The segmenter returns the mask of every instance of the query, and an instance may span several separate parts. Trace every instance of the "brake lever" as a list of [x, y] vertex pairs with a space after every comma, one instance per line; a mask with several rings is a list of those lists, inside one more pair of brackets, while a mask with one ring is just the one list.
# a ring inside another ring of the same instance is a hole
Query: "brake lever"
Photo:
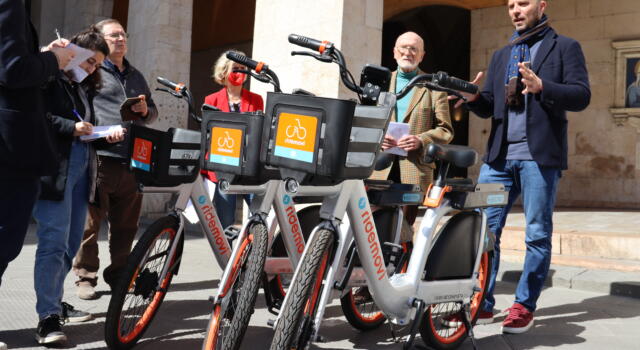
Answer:
[[175, 97], [179, 98], [183, 98], [183, 95], [176, 92], [172, 90], [170, 90], [166, 88], [155, 88], [156, 91], [160, 91], [164, 92], [169, 93]]
[[292, 56], [299, 55], [306, 56], [310, 56], [322, 62], [329, 63], [333, 63], [334, 59], [330, 56], [317, 54], [312, 52], [304, 51], [292, 51], [291, 54]]

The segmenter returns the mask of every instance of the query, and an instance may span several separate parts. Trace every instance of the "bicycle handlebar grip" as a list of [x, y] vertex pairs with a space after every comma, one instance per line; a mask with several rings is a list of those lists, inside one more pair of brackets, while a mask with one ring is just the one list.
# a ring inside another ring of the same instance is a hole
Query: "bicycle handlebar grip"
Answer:
[[480, 88], [478, 86], [467, 81], [457, 78], [448, 76], [448, 74], [444, 72], [437, 73], [438, 82], [441, 86], [455, 90], [465, 92], [472, 94], [476, 94]]
[[327, 47], [334, 44], [326, 41], [321, 41], [303, 36], [295, 34], [290, 34], [288, 37], [288, 41], [293, 44], [313, 50], [320, 52], [322, 54]]
[[249, 68], [249, 69], [257, 71], [259, 74], [260, 70], [259, 68], [258, 70], [259, 65], [261, 68], [262, 64], [259, 62], [257, 62], [243, 55], [236, 52], [230, 51], [231, 52], [227, 52], [226, 57], [230, 60], [243, 65]]
[[171, 82], [171, 81], [162, 77], [157, 77], [157, 82], [171, 89], [172, 90], [176, 90], [179, 88], [179, 84]]

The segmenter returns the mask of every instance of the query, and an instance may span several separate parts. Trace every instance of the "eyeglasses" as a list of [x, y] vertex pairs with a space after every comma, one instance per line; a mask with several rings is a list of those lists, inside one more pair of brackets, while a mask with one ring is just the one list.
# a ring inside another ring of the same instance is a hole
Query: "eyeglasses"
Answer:
[[404, 46], [400, 47], [394, 47], [402, 54], [406, 54], [408, 53], [415, 54], [419, 52], [419, 49], [415, 47], [409, 46]]
[[124, 32], [113, 32], [115, 33], [105, 34], [105, 38], [106, 37], [116, 40], [121, 37], [124, 39], [128, 39], [129, 38], [129, 34]]

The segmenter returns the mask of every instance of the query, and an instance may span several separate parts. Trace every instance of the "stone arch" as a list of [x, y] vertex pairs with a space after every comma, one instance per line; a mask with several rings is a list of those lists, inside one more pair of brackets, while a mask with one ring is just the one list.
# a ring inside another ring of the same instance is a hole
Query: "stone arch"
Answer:
[[385, 21], [399, 14], [415, 8], [433, 5], [441, 5], [459, 7], [470, 10], [489, 7], [499, 6], [505, 4], [505, 0], [384, 0], [384, 12], [383, 17]]

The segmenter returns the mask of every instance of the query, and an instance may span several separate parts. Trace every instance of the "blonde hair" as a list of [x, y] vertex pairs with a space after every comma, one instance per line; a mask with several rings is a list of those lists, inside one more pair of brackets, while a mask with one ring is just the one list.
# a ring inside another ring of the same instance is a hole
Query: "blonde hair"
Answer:
[[234, 62], [228, 59], [226, 56], [228, 52], [234, 52], [246, 56], [243, 52], [233, 49], [223, 52], [217, 60], [212, 68], [212, 78], [217, 84], [224, 85], [225, 80], [227, 76], [230, 72]]

